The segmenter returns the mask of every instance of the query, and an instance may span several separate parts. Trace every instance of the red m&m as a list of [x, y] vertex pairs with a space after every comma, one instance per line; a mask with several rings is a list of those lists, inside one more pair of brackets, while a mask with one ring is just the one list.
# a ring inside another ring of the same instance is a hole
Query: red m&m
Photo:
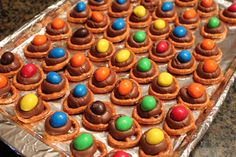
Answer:
[[33, 64], [27, 64], [23, 66], [20, 72], [23, 77], [28, 78], [32, 77], [37, 71], [37, 67]]
[[156, 45], [156, 49], [157, 53], [162, 53], [166, 51], [167, 51], [167, 50], [169, 46], [167, 42], [168, 41], [163, 40], [161, 41]]
[[236, 12], [236, 2], [232, 4], [228, 7], [228, 9], [229, 11]]
[[115, 152], [113, 156], [114, 157], [129, 157], [131, 156], [127, 153], [121, 150], [119, 150]]
[[170, 114], [171, 119], [175, 120], [176, 121], [183, 121], [188, 115], [188, 110], [185, 106], [181, 105], [177, 105], [173, 107], [172, 106], [172, 110]]

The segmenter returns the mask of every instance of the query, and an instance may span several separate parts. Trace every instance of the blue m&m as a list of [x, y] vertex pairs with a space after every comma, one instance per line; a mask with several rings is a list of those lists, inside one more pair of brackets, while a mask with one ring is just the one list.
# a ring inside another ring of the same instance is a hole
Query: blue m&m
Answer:
[[76, 8], [77, 11], [80, 12], [84, 11], [86, 8], [86, 4], [82, 1], [80, 2], [78, 2], [75, 8]]
[[61, 76], [56, 72], [49, 72], [46, 77], [47, 82], [54, 84], [59, 84], [62, 80]]
[[161, 11], [168, 12], [166, 11], [171, 11], [173, 8], [173, 3], [171, 2], [164, 2], [162, 5], [161, 9], [163, 10]]
[[187, 50], [183, 50], [180, 52], [179, 53], [177, 57], [178, 60], [182, 63], [186, 63], [190, 61], [192, 57], [190, 52]]
[[81, 84], [80, 84], [76, 85], [76, 87], [74, 89], [73, 95], [79, 98], [85, 96], [87, 94], [87, 90], [85, 85]]
[[112, 25], [112, 28], [116, 30], [120, 30], [124, 28], [125, 27], [125, 23], [124, 19], [120, 18], [119, 18], [115, 20]]
[[65, 54], [65, 50], [62, 48], [56, 47], [58, 48], [53, 48], [49, 53], [48, 57], [51, 58], [60, 58], [64, 56]]
[[49, 122], [52, 127], [54, 128], [58, 128], [64, 126], [65, 126], [65, 123], [66, 125], [68, 119], [67, 115], [63, 112], [58, 112], [60, 111], [53, 113], [50, 118]]
[[187, 33], [187, 31], [185, 27], [183, 26], [176, 26], [173, 31], [173, 34], [177, 37], [184, 37]]
[[115, 0], [118, 2], [116, 3], [122, 4], [126, 3], [126, 0]]

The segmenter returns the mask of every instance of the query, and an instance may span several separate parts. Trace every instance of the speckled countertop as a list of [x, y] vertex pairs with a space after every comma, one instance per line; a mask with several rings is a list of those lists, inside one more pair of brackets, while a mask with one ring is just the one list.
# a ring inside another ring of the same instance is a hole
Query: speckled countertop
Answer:
[[[236, 82], [230, 90], [226, 100], [209, 129], [203, 138], [199, 143], [193, 152], [192, 151], [191, 157], [231, 157], [236, 156], [236, 96]], [[49, 6], [58, 0], [0, 0], [2, 3], [2, 8], [0, 8], [0, 40], [1, 40], [8, 35], [14, 32], [14, 31], [43, 10]]]

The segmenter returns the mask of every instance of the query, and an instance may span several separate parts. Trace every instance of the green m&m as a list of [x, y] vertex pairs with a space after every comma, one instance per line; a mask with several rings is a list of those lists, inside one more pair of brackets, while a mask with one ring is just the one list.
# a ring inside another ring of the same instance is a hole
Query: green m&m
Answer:
[[152, 66], [150, 59], [146, 58], [148, 57], [144, 57], [142, 58], [138, 61], [138, 65], [137, 66], [139, 71], [144, 72], [146, 72], [150, 70]]
[[85, 150], [91, 147], [94, 141], [93, 142], [93, 138], [91, 134], [87, 133], [83, 133], [81, 134], [75, 138], [73, 142], [73, 146], [76, 150], [81, 151]]
[[218, 18], [216, 17], [211, 17], [208, 23], [208, 27], [211, 28], [217, 28], [219, 26], [220, 22]]
[[145, 41], [146, 37], [146, 32], [142, 31], [139, 31], [135, 33], [133, 37], [134, 41], [140, 43]]
[[116, 129], [120, 131], [126, 131], [130, 129], [132, 127], [133, 123], [133, 119], [128, 116], [122, 116], [120, 117], [116, 120], [115, 125]]
[[142, 99], [141, 106], [140, 105], [141, 109], [142, 110], [146, 112], [153, 110], [156, 106], [156, 102], [157, 103], [155, 98], [152, 96], [146, 96]]

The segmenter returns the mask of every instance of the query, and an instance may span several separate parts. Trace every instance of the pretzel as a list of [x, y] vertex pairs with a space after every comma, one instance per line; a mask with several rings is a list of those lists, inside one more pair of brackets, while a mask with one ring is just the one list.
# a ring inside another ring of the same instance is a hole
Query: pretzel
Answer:
[[5, 97], [1, 97], [0, 95], [0, 105], [7, 105], [12, 103], [16, 101], [17, 101], [17, 100], [19, 97], [19, 91], [12, 85], [11, 84], [11, 89], [9, 93], [12, 95]]
[[92, 76], [94, 68], [91, 62], [87, 59], [89, 66], [91, 67], [89, 71], [80, 75], [76, 76], [72, 76], [66, 68], [65, 70], [65, 75], [69, 81], [73, 82], [77, 82], [82, 81]]
[[68, 121], [69, 119], [72, 123], [72, 126], [74, 129], [72, 133], [69, 132], [65, 134], [61, 135], [51, 135], [49, 134], [45, 131], [43, 135], [43, 138], [48, 141], [59, 141], [57, 142], [68, 141], [74, 139], [78, 134], [80, 130], [80, 127], [77, 121], [68, 115], [67, 115], [68, 117]]
[[87, 88], [87, 92], [90, 93], [91, 97], [90, 102], [89, 100], [88, 104], [84, 106], [81, 106], [77, 108], [70, 108], [68, 104], [68, 97], [65, 98], [63, 102], [63, 110], [70, 115], [74, 115], [82, 113], [86, 109], [87, 105], [89, 105], [90, 103], [91, 105], [94, 100], [94, 98], [93, 94], [90, 89]]
[[95, 39], [93, 35], [91, 36], [93, 36], [91, 41], [88, 43], [80, 45], [78, 45], [71, 43], [70, 37], [67, 41], [67, 45], [70, 49], [77, 50], [85, 50], [90, 48], [91, 46], [95, 41]]
[[52, 43], [49, 39], [49, 45], [50, 45], [47, 51], [43, 52], [32, 52], [28, 51], [28, 46], [30, 45], [26, 45], [23, 49], [24, 55], [29, 58], [40, 59], [45, 57], [53, 47], [52, 48]]
[[231, 25], [235, 25], [236, 23], [236, 18], [233, 18], [224, 16], [223, 11], [222, 9], [219, 13], [219, 18], [226, 23]]
[[197, 21], [196, 22], [196, 23], [187, 24], [183, 23], [180, 23], [179, 18], [176, 18], [175, 22], [177, 26], [180, 25], [184, 26], [185, 27], [190, 30], [193, 30], [198, 28], [200, 24], [200, 19], [199, 17]]
[[209, 97], [207, 94], [207, 98], [205, 102], [204, 103], [200, 103], [194, 104], [186, 102], [179, 96], [178, 95], [177, 101], [178, 99], [178, 103], [183, 104], [192, 110], [204, 110], [205, 109], [209, 106], [210, 102]]
[[150, 38], [145, 39], [148, 40], [148, 45], [147, 45], [143, 47], [137, 48], [138, 47], [133, 47], [129, 46], [128, 40], [126, 41], [125, 46], [125, 47], [136, 54], [143, 53], [145, 53], [149, 51], [152, 45], [152, 42]]
[[202, 12], [202, 11], [198, 9], [197, 11], [199, 15], [201, 18], [205, 18], [206, 20], [206, 18], [214, 16], [218, 14], [218, 9], [219, 11], [218, 5], [216, 5], [216, 9], [212, 11], [208, 12]]
[[90, 49], [88, 52], [88, 57], [91, 61], [98, 62], [103, 62], [109, 60], [110, 60], [111, 56], [114, 54], [115, 48], [114, 46], [110, 41], [109, 44], [111, 47], [111, 52], [112, 50], [111, 54], [108, 55], [104, 57], [97, 57], [92, 55], [90, 51], [91, 51]]
[[193, 7], [197, 4], [198, 0], [187, 1], [175, 0], [176, 5], [180, 6], [181, 7]]
[[102, 5], [97, 6], [89, 5], [88, 5], [91, 9], [93, 11], [103, 11], [107, 10], [110, 5], [111, 1], [109, 0], [104, 4]]
[[64, 34], [55, 35], [51, 35], [47, 33], [46, 34], [47, 37], [52, 41], [56, 41], [65, 39], [69, 38], [70, 35], [71, 37], [72, 31], [72, 30], [69, 24], [67, 23], [69, 22], [65, 22], [65, 24], [66, 24], [68, 28], [68, 32]]
[[217, 48], [217, 51], [220, 52], [216, 55], [210, 56], [206, 56], [199, 54], [198, 54], [194, 49], [192, 53], [196, 60], [199, 61], [203, 61], [207, 59], [212, 59], [213, 60], [220, 61], [222, 57], [222, 52], [220, 48]]
[[104, 38], [112, 42], [113, 43], [117, 43], [127, 39], [128, 36], [130, 32], [130, 28], [129, 25], [127, 25], [125, 33], [124, 33], [121, 35], [113, 37], [109, 37], [106, 30], [105, 32], [104, 30], [104, 35], [103, 33]]
[[[177, 14], [176, 11], [173, 17], [165, 18], [161, 17], [161, 18], [167, 22], [170, 22], [168, 23], [175, 21], [176, 17], [177, 19]], [[152, 15], [154, 20], [156, 20], [160, 18], [160, 17], [157, 17], [156, 12], [157, 8], [153, 13]]]
[[173, 129], [168, 126], [167, 122], [164, 122], [163, 129], [171, 136], [177, 136], [185, 134], [190, 131], [196, 129], [195, 121], [190, 109], [186, 107], [187, 110], [189, 111], [190, 121], [189, 125], [186, 126], [182, 128], [178, 129]]
[[219, 33], [215, 34], [207, 33], [204, 28], [204, 26], [202, 26], [200, 30], [200, 34], [205, 38], [216, 40], [220, 40], [220, 41], [224, 40], [228, 31], [225, 25], [223, 23], [223, 29], [226, 30], [222, 33]]
[[137, 122], [142, 125], [142, 124], [145, 125], [151, 125], [158, 124], [162, 122], [165, 116], [165, 112], [162, 104], [161, 102], [161, 113], [159, 115], [150, 117], [151, 118], [144, 118], [140, 117], [137, 111], [137, 107], [138, 106], [134, 107], [132, 114], [133, 118], [136, 119]]
[[136, 77], [134, 74], [134, 69], [135, 67], [130, 70], [130, 78], [134, 79], [136, 81], [140, 84], [147, 84], [151, 82], [159, 73], [158, 68], [156, 63], [151, 60], [150, 59], [152, 66], [152, 68], [154, 68], [156, 72], [153, 76], [143, 78], [139, 77]]
[[169, 37], [168, 40], [175, 46], [173, 47], [184, 49], [191, 48], [194, 44], [195, 40], [195, 36], [193, 34], [192, 37], [193, 35], [193, 40], [189, 42], [180, 43], [182, 42], [177, 42], [173, 40]]
[[152, 20], [151, 14], [149, 17], [147, 20], [148, 21], [140, 22], [133, 22], [129, 20], [131, 15], [129, 15], [126, 20], [127, 24], [130, 24], [128, 25], [132, 28], [134, 28], [138, 29], [147, 27], [151, 24]]
[[112, 6], [111, 4], [108, 10], [109, 17], [110, 16], [116, 18], [126, 17], [131, 14], [132, 10], [132, 5], [130, 5], [129, 9], [125, 11], [117, 12], [113, 12], [112, 10]]
[[[117, 105], [126, 106], [128, 106], [135, 105], [136, 101], [137, 103], [138, 101], [142, 96], [142, 92], [141, 89], [139, 85], [135, 80], [131, 79], [130, 80], [134, 83], [135, 83], [138, 88], [138, 93], [139, 93], [137, 97], [136, 98], [124, 99], [119, 99], [115, 97], [114, 89], [110, 95], [111, 102]], [[119, 81], [117, 84], [118, 86]]]
[[192, 58], [193, 60], [193, 64], [191, 68], [183, 69], [179, 69], [172, 66], [172, 60], [169, 62], [167, 68], [170, 73], [177, 75], [188, 75], [194, 72], [196, 68], [197, 64], [196, 65], [196, 61], [194, 57]]
[[70, 60], [70, 54], [67, 50], [66, 52], [66, 56], [67, 56], [66, 60], [62, 62], [55, 65], [47, 65], [44, 59], [42, 62], [42, 67], [45, 72], [56, 71], [58, 71], [64, 68]]
[[147, 29], [147, 33], [151, 40], [153, 41], [157, 41], [163, 39], [167, 39], [169, 36], [170, 31], [171, 33], [171, 26], [169, 30], [167, 33], [160, 35], [154, 35], [149, 31], [151, 30]]
[[126, 139], [123, 141], [115, 140], [117, 139], [113, 138], [109, 133], [107, 137], [108, 141], [108, 144], [112, 147], [121, 149], [125, 149], [134, 147], [138, 144], [140, 139], [142, 135], [142, 130], [140, 126], [136, 120], [133, 120], [133, 124], [135, 124], [132, 126], [136, 127], [134, 129], [135, 133], [133, 134], [137, 137], [136, 138], [135, 140], [131, 140], [131, 137], [124, 138]]
[[88, 9], [88, 13], [87, 17], [83, 17], [77, 18], [71, 16], [71, 11], [67, 13], [67, 20], [72, 23], [77, 23], [81, 24], [86, 22], [87, 18], [91, 16], [92, 13], [90, 7], [88, 6], [87, 5]]
[[[91, 122], [90, 122], [86, 119], [85, 114], [83, 114], [82, 121], [83, 126], [88, 129], [94, 131], [104, 131], [108, 129], [108, 123], [106, 124], [95, 124]], [[110, 109], [111, 113], [111, 117], [112, 116], [116, 115], [116, 112], [114, 106], [110, 103], [108, 102], [104, 102], [105, 106]], [[90, 108], [91, 105], [88, 105], [87, 108]]]
[[149, 52], [149, 55], [150, 59], [158, 63], [167, 63], [168, 62], [175, 56], [176, 52], [176, 51], [173, 45], [170, 46], [173, 48], [171, 48], [173, 52], [173, 53], [169, 55], [164, 57], [160, 57], [153, 54], [151, 49]]
[[173, 78], [173, 80], [175, 84], [177, 89], [176, 90], [174, 93], [168, 93], [164, 94], [160, 93], [156, 93], [152, 88], [152, 85], [150, 85], [148, 93], [151, 95], [152, 95], [162, 100], [168, 100], [175, 99], [178, 94], [179, 90], [179, 85], [177, 80], [175, 79], [177, 78]]
[[42, 101], [43, 104], [45, 109], [44, 110], [43, 112], [38, 115], [32, 117], [27, 119], [22, 117], [21, 117], [19, 112], [16, 108], [16, 104], [15, 107], [15, 113], [18, 120], [26, 124], [31, 124], [39, 121], [45, 118], [51, 111], [50, 112], [50, 107], [48, 103], [44, 101]]
[[63, 80], [64, 78], [65, 80], [65, 86], [61, 91], [52, 93], [51, 94], [47, 94], [43, 93], [41, 85], [43, 84], [41, 84], [37, 90], [37, 94], [44, 100], [53, 100], [63, 97], [66, 93], [69, 88], [69, 83], [67, 79], [64, 75], [61, 75]]
[[199, 77], [196, 71], [195, 71], [193, 75], [193, 78], [195, 81], [205, 85], [211, 85], [221, 83], [219, 82], [223, 81], [224, 77], [222, 71], [221, 71], [220, 75], [216, 78], [206, 79]]
[[41, 77], [40, 81], [37, 82], [37, 83], [25, 85], [26, 84], [22, 84], [18, 82], [17, 81], [17, 76], [16, 74], [13, 78], [13, 85], [18, 89], [22, 91], [28, 91], [33, 90], [38, 88], [38, 85], [39, 87], [44, 78], [44, 73], [41, 68], [37, 65], [35, 65], [40, 73]]
[[19, 70], [23, 67], [23, 63], [22, 59], [17, 55], [19, 54], [14, 54], [14, 57], [19, 61], [20, 65], [20, 67], [18, 69], [14, 70], [4, 73], [0, 73], [1, 74], [9, 78], [10, 78], [17, 74]]
[[105, 15], [107, 19], [107, 23], [106, 26], [97, 28], [93, 28], [88, 26], [86, 22], [85, 27], [86, 28], [91, 32], [95, 34], [104, 33], [102, 32], [106, 31], [110, 23], [110, 20], [108, 16], [106, 15]]
[[165, 140], [166, 140], [167, 145], [167, 149], [166, 150], [159, 153], [155, 155], [149, 155], [144, 152], [140, 147], [139, 150], [139, 156], [142, 157], [169, 157], [173, 155], [173, 145], [171, 140], [169, 136], [165, 131], [161, 129], [163, 131]]

